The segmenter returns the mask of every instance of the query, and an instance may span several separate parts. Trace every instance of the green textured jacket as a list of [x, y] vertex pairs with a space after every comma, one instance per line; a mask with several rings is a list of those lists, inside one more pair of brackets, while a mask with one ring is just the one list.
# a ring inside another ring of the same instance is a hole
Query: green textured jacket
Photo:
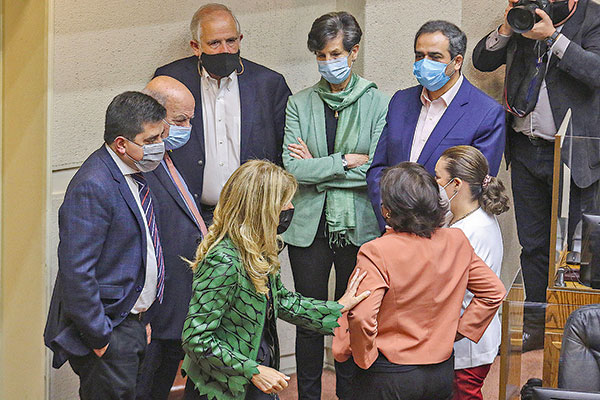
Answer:
[[[367, 191], [366, 173], [369, 168], [381, 133], [385, 125], [389, 100], [389, 96], [374, 88], [369, 89], [357, 100], [361, 106], [361, 129], [357, 146], [354, 153], [369, 154], [369, 161], [361, 166], [345, 171], [342, 162], [341, 153], [328, 154], [324, 104], [316, 91], [317, 84], [289, 97], [287, 106], [282, 158], [285, 169], [295, 176], [299, 185], [293, 201], [295, 212], [290, 226], [282, 236], [286, 243], [300, 247], [309, 247], [314, 240], [325, 203], [326, 191], [331, 188], [342, 188], [355, 191], [355, 204], [356, 228], [349, 233], [349, 241], [356, 246], [360, 246], [366, 242], [380, 236], [379, 226]], [[313, 158], [301, 160], [291, 157], [287, 146], [291, 143], [298, 143], [298, 136], [306, 143]]]
[[[235, 246], [229, 238], [224, 238], [205, 257], [194, 274], [192, 296], [182, 335], [183, 348], [186, 353], [182, 368], [196, 386], [200, 393], [208, 395], [209, 399], [226, 400], [244, 400], [252, 376], [258, 372], [256, 360], [264, 325], [267, 306], [267, 296], [258, 293], [247, 275]], [[332, 334], [338, 320], [342, 306], [338, 302], [314, 300], [289, 291], [282, 284], [280, 274], [269, 276], [273, 298], [274, 315], [288, 322], [326, 334]], [[279, 349], [276, 341], [274, 358], [275, 368], [279, 369]]]

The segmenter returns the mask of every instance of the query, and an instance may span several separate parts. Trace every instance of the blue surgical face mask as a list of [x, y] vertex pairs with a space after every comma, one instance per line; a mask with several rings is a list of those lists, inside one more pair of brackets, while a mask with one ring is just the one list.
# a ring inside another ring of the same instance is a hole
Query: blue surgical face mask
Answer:
[[192, 126], [184, 127], [176, 125], [170, 125], [166, 120], [162, 120], [169, 126], [169, 134], [167, 138], [163, 139], [163, 142], [166, 150], [173, 150], [177, 149], [181, 147], [187, 143], [190, 137]]
[[127, 157], [133, 162], [139, 171], [144, 173], [149, 172], [155, 169], [159, 165], [162, 160], [164, 156], [165, 150], [164, 142], [157, 143], [151, 144], [140, 145], [129, 139], [125, 138], [125, 139], [139, 147], [143, 149], [143, 156], [141, 160], [136, 160], [126, 153]]
[[351, 72], [351, 66], [348, 65], [348, 56], [344, 57], [341, 57], [327, 61], [317, 61], [318, 65], [318, 69], [323, 78], [332, 84], [339, 84], [348, 78]]
[[415, 62], [413, 68], [413, 73], [420, 84], [430, 91], [435, 91], [441, 89], [450, 79], [452, 75], [448, 76], [445, 72], [447, 66], [451, 64], [453, 60], [446, 64], [425, 58]]

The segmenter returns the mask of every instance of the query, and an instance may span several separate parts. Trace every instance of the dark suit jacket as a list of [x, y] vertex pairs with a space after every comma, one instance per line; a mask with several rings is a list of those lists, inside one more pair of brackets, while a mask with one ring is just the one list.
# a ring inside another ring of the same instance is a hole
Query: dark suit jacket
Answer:
[[[561, 33], [571, 41], [562, 59], [553, 55], [550, 59], [546, 79], [548, 93], [553, 117], [558, 129], [568, 108], [572, 109], [573, 136], [600, 137], [600, 4], [595, 1], [579, 0], [576, 12], [564, 25]], [[600, 140], [591, 140], [585, 141], [573, 140], [571, 170], [572, 178], [579, 187], [587, 187], [600, 179]], [[487, 51], [485, 47], [486, 36], [476, 46], [473, 53], [473, 65], [481, 71], [492, 71], [506, 63], [508, 46], [493, 52]], [[523, 68], [522, 66], [513, 64], [510, 69], [516, 71]], [[563, 155], [568, 155], [568, 146], [566, 152], [563, 148]]]
[[[241, 108], [241, 152], [240, 159], [242, 163], [250, 159], [267, 159], [281, 166], [282, 162], [281, 158], [286, 104], [291, 92], [282, 75], [243, 58], [244, 72], [238, 76]], [[193, 94], [196, 102], [191, 137], [187, 144], [171, 153], [172, 160], [185, 179], [199, 207], [202, 192], [205, 158], [200, 75], [198, 71], [198, 58], [193, 56], [178, 60], [157, 69], [154, 76], [165, 75], [170, 76], [182, 82]]]
[[[500, 105], [464, 78], [462, 85], [429, 137], [417, 161], [433, 175], [437, 160], [446, 149], [458, 145], [471, 145], [479, 149], [486, 157], [489, 163], [491, 175], [496, 175], [498, 171], [504, 149], [505, 139], [504, 111]], [[419, 85], [397, 92], [393, 97], [388, 108], [387, 121], [378, 143], [371, 166], [367, 173], [367, 180], [370, 198], [382, 231], [386, 224], [381, 216], [381, 201], [379, 187], [379, 182], [384, 169], [405, 161], [409, 161], [413, 138], [422, 106], [420, 98], [423, 87]]]
[[154, 171], [144, 174], [151, 190], [156, 203], [161, 211], [157, 219], [165, 265], [165, 285], [163, 303], [155, 302], [149, 311], [149, 318], [152, 328], [152, 339], [181, 340], [181, 336], [184, 320], [187, 314], [192, 291], [192, 272], [189, 266], [181, 257], [190, 260], [194, 259], [196, 249], [201, 239], [201, 233], [200, 229], [181, 196], [178, 189], [171, 179], [164, 165], [160, 164]]
[[53, 367], [58, 368], [71, 356], [84, 356], [94, 348], [101, 348], [109, 342], [113, 328], [119, 325], [130, 312], [142, 291], [145, 279], [146, 245], [145, 226], [137, 204], [124, 177], [103, 145], [86, 160], [70, 182], [62, 205], [59, 210], [59, 238], [58, 255], [59, 267], [44, 334], [45, 343], [54, 353]]

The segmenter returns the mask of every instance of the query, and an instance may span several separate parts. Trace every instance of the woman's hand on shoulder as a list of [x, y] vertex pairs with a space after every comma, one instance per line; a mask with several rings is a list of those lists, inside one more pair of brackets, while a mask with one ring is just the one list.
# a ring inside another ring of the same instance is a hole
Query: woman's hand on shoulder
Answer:
[[261, 365], [258, 366], [259, 373], [254, 375], [251, 380], [252, 382], [258, 389], [267, 394], [275, 393], [279, 392], [287, 387], [290, 377], [272, 368]]
[[367, 272], [360, 274], [360, 269], [356, 267], [356, 270], [344, 294], [337, 302], [343, 306], [341, 311], [342, 313], [350, 310], [363, 300], [369, 296], [371, 292], [367, 290], [358, 295], [356, 295], [358, 287], [367, 274]]

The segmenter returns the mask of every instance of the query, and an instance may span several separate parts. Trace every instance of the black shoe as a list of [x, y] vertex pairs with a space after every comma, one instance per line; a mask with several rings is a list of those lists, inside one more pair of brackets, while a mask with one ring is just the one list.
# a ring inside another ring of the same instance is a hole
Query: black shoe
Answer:
[[532, 378], [527, 381], [527, 382], [521, 389], [520, 393], [521, 397], [521, 400], [532, 400], [533, 398], [533, 387], [541, 387], [542, 385], [542, 380], [537, 378]]
[[544, 345], [544, 336], [543, 331], [531, 332], [533, 333], [524, 332], [522, 340], [522, 353], [534, 350], [543, 349]]

